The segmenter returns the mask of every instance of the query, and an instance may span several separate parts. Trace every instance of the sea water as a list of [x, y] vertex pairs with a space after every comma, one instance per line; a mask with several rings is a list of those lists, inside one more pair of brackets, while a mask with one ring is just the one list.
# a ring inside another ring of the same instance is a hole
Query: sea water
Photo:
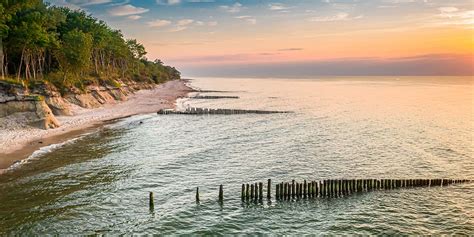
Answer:
[[[192, 86], [200, 89], [220, 91], [201, 95], [239, 96], [239, 99], [179, 99], [178, 107], [249, 109], [294, 111], [288, 114], [204, 115], [200, 116], [147, 114], [126, 118], [73, 141], [40, 153], [0, 176], [0, 234], [126, 234], [137, 233], [182, 234], [447, 234], [474, 235], [474, 183], [443, 187], [407, 188], [359, 193], [343, 197], [292, 201], [264, 200], [260, 203], [240, 201], [240, 192], [242, 183], [266, 182], [270, 178], [274, 183], [305, 180], [371, 178], [461, 178], [474, 179], [474, 92], [473, 79], [468, 77], [340, 77], [336, 78], [287, 79], [201, 78], [190, 81]], [[222, 183], [224, 190], [224, 202], [218, 202], [218, 188]], [[154, 208], [149, 207], [148, 192], [154, 192]], [[196, 186], [200, 191], [200, 203], [195, 202]]]

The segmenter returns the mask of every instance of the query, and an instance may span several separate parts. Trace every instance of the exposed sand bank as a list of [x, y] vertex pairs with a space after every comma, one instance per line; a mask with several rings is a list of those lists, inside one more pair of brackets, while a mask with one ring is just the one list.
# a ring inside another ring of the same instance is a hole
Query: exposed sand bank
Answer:
[[[121, 102], [114, 104], [107, 104], [102, 107], [95, 109], [86, 109], [72, 105], [73, 116], [56, 116], [61, 124], [60, 128], [45, 130], [28, 126], [15, 126], [14, 118], [8, 118], [1, 121], [4, 125], [9, 122], [13, 126], [3, 126], [0, 130], [0, 170], [8, 167], [18, 160], [24, 159], [34, 151], [43, 146], [63, 141], [82, 134], [85, 130], [93, 128], [114, 119], [140, 114], [156, 112], [161, 109], [174, 108], [176, 99], [183, 97], [193, 90], [186, 85], [187, 80], [175, 80], [164, 83], [151, 90], [141, 90], [130, 96], [127, 101]], [[17, 119], [21, 119], [20, 115]]]

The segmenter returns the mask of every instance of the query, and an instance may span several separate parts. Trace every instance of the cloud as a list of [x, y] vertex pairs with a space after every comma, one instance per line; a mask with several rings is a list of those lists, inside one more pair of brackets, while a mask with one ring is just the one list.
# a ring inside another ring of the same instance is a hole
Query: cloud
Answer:
[[117, 6], [112, 8], [108, 10], [109, 14], [113, 16], [120, 16], [135, 15], [144, 13], [149, 11], [149, 9], [138, 7], [132, 6], [134, 5], [126, 4], [128, 5]]
[[170, 25], [171, 25], [172, 22], [168, 20], [164, 20], [158, 19], [153, 21], [147, 22], [148, 26], [155, 28], [159, 28], [164, 27]]
[[272, 3], [270, 4], [269, 5], [269, 9], [273, 11], [278, 11], [291, 9], [283, 4], [279, 3]]
[[210, 21], [206, 24], [209, 26], [217, 26], [218, 24], [218, 22], [216, 21]]
[[194, 22], [194, 20], [190, 19], [181, 19], [183, 20], [179, 20], [177, 23], [177, 26], [186, 26]]
[[181, 2], [181, 0], [156, 0], [156, 3], [160, 5], [173, 5], [180, 4]]
[[438, 18], [442, 18], [442, 20], [435, 23], [436, 26], [451, 25], [467, 25], [469, 29], [474, 27], [474, 10], [463, 11], [455, 7], [439, 7], [438, 10], [440, 12], [437, 16]]
[[348, 13], [342, 12], [329, 16], [322, 16], [312, 17], [308, 19], [309, 21], [314, 22], [324, 22], [343, 21], [359, 19], [363, 18], [363, 15], [359, 15], [354, 17], [351, 17]]
[[246, 21], [246, 22], [250, 24], [255, 25], [257, 22], [258, 21], [254, 18], [249, 18], [244, 20]]
[[[304, 61], [280, 62], [271, 62], [249, 63], [252, 55], [230, 55], [214, 56], [206, 58], [201, 58], [209, 63], [198, 64], [188, 64], [183, 74], [195, 76], [264, 77], [297, 78], [311, 78], [317, 76], [451, 76], [455, 75], [464, 76], [470, 76], [474, 75], [474, 69], [471, 65], [474, 56], [470, 55], [446, 54], [433, 54], [429, 55], [417, 55], [409, 57], [391, 58], [343, 58], [327, 59]], [[186, 60], [182, 61], [177, 60], [173, 63], [186, 63]]]
[[216, 1], [214, 0], [156, 0], [156, 3], [160, 5], [175, 5], [179, 4], [183, 2], [192, 3], [211, 3]]
[[240, 12], [243, 8], [243, 5], [238, 2], [237, 2], [232, 5], [226, 5], [220, 6], [220, 10], [221, 9], [227, 12], [232, 13], [236, 13]]
[[285, 48], [281, 49], [278, 49], [278, 51], [300, 51], [304, 49], [302, 48]]
[[139, 15], [131, 15], [127, 17], [128, 19], [133, 20], [137, 20], [141, 18], [141, 16]]
[[168, 32], [179, 32], [187, 29], [187, 27], [185, 26], [181, 26], [177, 25], [177, 26], [169, 30]]
[[68, 2], [72, 4], [83, 6], [94, 5], [103, 4], [112, 2], [112, 0], [69, 0]]
[[204, 25], [211, 26], [215, 26], [219, 23], [216, 21], [210, 21], [206, 22], [200, 21], [195, 21], [195, 25], [198, 26], [206, 26]]
[[257, 22], [256, 18], [253, 17], [248, 15], [243, 15], [241, 16], [237, 16], [233, 18], [238, 19], [250, 24], [255, 25]]
[[459, 11], [459, 9], [455, 7], [439, 7], [438, 10], [442, 13], [446, 14], [449, 13], [453, 13]]
[[69, 9], [76, 10], [81, 10], [82, 8], [78, 5], [71, 3], [65, 0], [50, 0], [46, 2], [48, 2], [53, 5], [57, 6], [71, 8]]
[[131, 1], [129, 0], [125, 0], [121, 2], [111, 3], [107, 5], [109, 6], [118, 6], [127, 4]]

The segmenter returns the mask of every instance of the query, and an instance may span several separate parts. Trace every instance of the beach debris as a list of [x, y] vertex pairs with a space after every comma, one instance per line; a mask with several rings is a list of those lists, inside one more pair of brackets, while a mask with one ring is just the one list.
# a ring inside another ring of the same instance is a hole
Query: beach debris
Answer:
[[157, 114], [164, 115], [174, 114], [189, 115], [225, 115], [246, 114], [265, 114], [288, 113], [293, 113], [290, 111], [281, 111], [259, 110], [253, 110], [231, 109], [220, 109], [200, 108], [190, 107], [182, 111], [167, 109], [162, 109], [157, 112]]

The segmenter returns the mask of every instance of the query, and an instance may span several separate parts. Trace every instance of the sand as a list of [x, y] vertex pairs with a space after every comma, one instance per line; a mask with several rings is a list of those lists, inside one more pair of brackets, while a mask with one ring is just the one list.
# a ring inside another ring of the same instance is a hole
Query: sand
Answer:
[[[18, 160], [26, 158], [34, 151], [43, 146], [64, 141], [72, 138], [104, 124], [111, 120], [139, 114], [151, 113], [156, 112], [161, 109], [172, 108], [176, 107], [176, 100], [187, 95], [192, 89], [186, 85], [187, 80], [175, 80], [164, 83], [151, 90], [141, 90], [130, 96], [127, 101], [111, 104], [107, 104], [102, 107], [94, 109], [86, 109], [73, 105], [73, 116], [56, 116], [61, 124], [60, 128], [45, 130], [27, 126], [10, 126], [6, 129], [0, 129], [0, 169], [4, 169], [8, 167]], [[14, 124], [19, 121], [9, 121], [5, 119], [1, 122]], [[16, 119], [20, 120], [22, 116], [17, 116]]]

